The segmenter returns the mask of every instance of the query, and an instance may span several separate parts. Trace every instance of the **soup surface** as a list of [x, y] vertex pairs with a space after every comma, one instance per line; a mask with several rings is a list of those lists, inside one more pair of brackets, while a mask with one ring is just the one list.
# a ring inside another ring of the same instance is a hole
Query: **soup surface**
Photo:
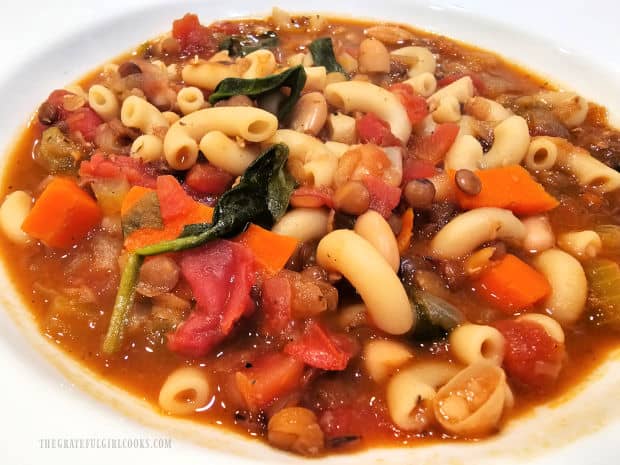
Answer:
[[221, 21], [204, 27], [193, 13], [174, 21], [172, 32], [143, 44], [131, 54], [102, 66], [78, 84], [52, 91], [15, 147], [5, 179], [0, 218], [2, 255], [15, 283], [39, 323], [41, 333], [95, 373], [150, 402], [165, 415], [183, 416], [264, 439], [276, 447], [306, 456], [347, 452], [378, 445], [411, 445], [486, 437], [533, 407], [560, 398], [618, 346], [620, 325], [620, 229], [617, 209], [620, 186], [620, 133], [607, 125], [605, 110], [572, 92], [561, 91], [490, 53], [397, 24], [352, 22], [320, 16], [294, 17], [277, 8], [265, 20]]

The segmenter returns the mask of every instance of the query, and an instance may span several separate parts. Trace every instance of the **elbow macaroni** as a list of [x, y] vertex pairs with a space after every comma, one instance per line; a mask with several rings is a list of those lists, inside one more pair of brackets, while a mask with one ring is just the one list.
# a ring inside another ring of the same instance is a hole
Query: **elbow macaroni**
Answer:
[[235, 176], [239, 176], [243, 174], [249, 165], [255, 160], [258, 155], [258, 149], [253, 147], [241, 146], [222, 132], [217, 130], [209, 132], [202, 137], [199, 143], [200, 150], [211, 164]]
[[460, 326], [453, 330], [449, 337], [451, 352], [462, 362], [468, 365], [480, 362], [488, 362], [499, 366], [503, 362], [505, 341], [503, 336], [498, 330], [491, 326], [472, 324], [468, 323]]
[[[201, 370], [191, 367], [184, 367], [176, 370], [170, 374], [164, 383], [160, 391], [158, 400], [161, 408], [168, 413], [175, 415], [185, 415], [190, 414], [206, 404], [209, 398], [210, 390], [209, 383], [205, 375]], [[192, 397], [186, 400], [179, 399], [179, 396], [187, 392], [192, 392]]]
[[96, 84], [91, 86], [88, 93], [88, 101], [89, 105], [103, 120], [108, 121], [115, 118], [119, 115], [120, 108], [118, 100], [112, 91], [102, 85]]
[[524, 118], [514, 115], [504, 120], [494, 128], [494, 144], [481, 160], [480, 167], [484, 169], [511, 165], [520, 164], [527, 152], [530, 142], [530, 137], [527, 123]]
[[157, 128], [167, 129], [169, 125], [168, 121], [156, 107], [144, 99], [132, 95], [126, 98], [123, 102], [121, 109], [121, 121], [126, 126], [139, 129], [145, 134], [153, 134]]

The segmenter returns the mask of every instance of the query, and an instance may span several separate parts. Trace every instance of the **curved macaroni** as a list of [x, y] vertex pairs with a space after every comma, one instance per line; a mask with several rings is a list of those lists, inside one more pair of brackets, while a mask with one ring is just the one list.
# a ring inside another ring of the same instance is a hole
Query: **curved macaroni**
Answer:
[[407, 362], [414, 356], [406, 345], [394, 341], [377, 339], [368, 342], [364, 348], [362, 356], [366, 370], [372, 379], [378, 383], [382, 382], [390, 376], [394, 371]]
[[522, 242], [526, 233], [525, 226], [511, 211], [492, 207], [486, 207], [472, 210], [461, 214], [453, 219], [437, 233], [431, 242], [431, 254], [437, 258], [454, 259], [463, 257], [485, 242], [499, 239], [518, 244]]
[[168, 121], [156, 107], [142, 98], [133, 95], [126, 98], [123, 102], [121, 108], [121, 121], [126, 126], [139, 129], [145, 134], [153, 134], [155, 130], [160, 129], [166, 130], [169, 126]]
[[472, 79], [468, 76], [465, 76], [438, 90], [427, 99], [431, 112], [438, 107], [442, 99], [449, 96], [454, 97], [460, 103], [466, 103], [474, 94], [474, 87]]
[[524, 118], [514, 115], [504, 120], [495, 127], [494, 132], [494, 144], [481, 160], [480, 167], [484, 169], [511, 165], [520, 164], [527, 152], [530, 142], [530, 137], [527, 123]]
[[[210, 390], [209, 383], [203, 371], [192, 367], [183, 367], [172, 372], [165, 381], [160, 391], [158, 401], [161, 408], [168, 413], [175, 415], [185, 415], [190, 414], [206, 404], [209, 398]], [[180, 398], [190, 392], [192, 397]]]
[[369, 242], [383, 256], [394, 272], [398, 272], [400, 264], [400, 257], [397, 242], [393, 232], [390, 226], [382, 215], [373, 210], [368, 210], [367, 212], [359, 216], [355, 222], [354, 231]]
[[501, 104], [493, 100], [478, 96], [474, 96], [465, 103], [464, 111], [478, 120], [494, 122], [500, 122], [506, 119], [513, 114]]
[[320, 238], [327, 234], [327, 229], [329, 213], [325, 209], [309, 208], [296, 208], [289, 211], [273, 226], [272, 231], [278, 234], [288, 236], [294, 237], [303, 242], [315, 240]]
[[450, 333], [449, 340], [451, 351], [460, 361], [468, 365], [480, 362], [489, 362], [496, 365], [501, 365], [504, 355], [505, 340], [502, 334], [492, 326], [467, 323], [456, 328]]
[[163, 156], [163, 143], [161, 139], [155, 135], [145, 134], [136, 138], [132, 144], [130, 150], [130, 155], [131, 157], [140, 159], [145, 162], [155, 161], [161, 159]]
[[461, 118], [461, 111], [460, 104], [456, 97], [452, 95], [448, 95], [441, 99], [438, 104], [436, 109], [432, 113], [433, 120], [437, 123], [458, 122]]
[[252, 142], [259, 142], [267, 140], [275, 134], [278, 124], [277, 118], [267, 111], [252, 107], [213, 107], [200, 110], [185, 116], [170, 127], [164, 139], [164, 155], [169, 165], [177, 170], [187, 169], [195, 164], [198, 154], [198, 141], [211, 131], [220, 131], [229, 136], [238, 136]]
[[200, 89], [196, 87], [191, 86], [189, 87], [185, 87], [178, 92], [177, 97], [177, 104], [182, 113], [185, 115], [192, 113], [199, 110], [203, 107], [205, 102], [203, 93]]
[[370, 243], [351, 230], [336, 230], [326, 235], [319, 243], [316, 254], [317, 263], [324, 268], [342, 273], [351, 283], [359, 294], [366, 305], [370, 316], [376, 326], [389, 334], [403, 334], [411, 330], [415, 325], [415, 315], [411, 308], [405, 289], [396, 274], [385, 260]]
[[203, 89], [214, 90], [221, 81], [227, 78], [235, 77], [240, 78], [243, 70], [238, 63], [212, 61], [202, 62], [191, 62], [187, 64], [182, 68], [181, 75], [186, 85], [195, 86]]
[[248, 69], [240, 76], [245, 79], [252, 79], [265, 77], [273, 73], [276, 69], [277, 65], [275, 57], [271, 51], [264, 49], [260, 49], [246, 55], [245, 58], [249, 63]]
[[444, 169], [451, 170], [467, 169], [471, 171], [476, 171], [483, 156], [483, 148], [476, 138], [471, 135], [464, 134], [466, 135], [459, 135], [446, 154], [444, 161]]
[[406, 143], [410, 136], [412, 127], [404, 107], [396, 95], [382, 88], [369, 82], [355, 81], [348, 81], [330, 84], [324, 89], [325, 96], [330, 104], [343, 109], [347, 114], [354, 111], [373, 112], [388, 123], [392, 132], [401, 142]]
[[258, 154], [258, 148], [250, 147], [246, 146], [242, 147], [237, 143], [221, 131], [210, 131], [201, 138], [199, 145], [200, 150], [211, 164], [233, 175], [238, 176], [242, 175], [250, 164], [255, 160]]
[[594, 230], [586, 230], [584, 231], [575, 231], [562, 234], [558, 237], [557, 243], [560, 248], [579, 259], [588, 259], [596, 257], [602, 249], [602, 242], [600, 237]]
[[100, 84], [96, 84], [91, 86], [88, 92], [88, 101], [89, 105], [103, 120], [108, 121], [119, 116], [120, 106], [116, 95], [111, 90]]
[[434, 55], [428, 48], [416, 46], [407, 46], [392, 51], [391, 55], [401, 59], [410, 65], [408, 72], [409, 77], [414, 77], [424, 73], [434, 74], [436, 66], [436, 60]]
[[556, 138], [545, 136], [538, 136], [532, 138], [529, 145], [524, 161], [527, 168], [533, 171], [542, 171], [551, 169], [555, 165], [558, 155], [558, 138]]
[[426, 98], [433, 94], [437, 88], [437, 81], [432, 72], [423, 72], [403, 82], [409, 85], [413, 88], [414, 92]]
[[584, 270], [579, 261], [567, 253], [555, 248], [546, 251], [534, 258], [533, 264], [547, 279], [552, 289], [551, 293], [545, 301], [544, 305], [551, 316], [563, 326], [570, 325], [578, 320], [585, 307], [587, 296], [587, 282]]
[[620, 186], [620, 173], [616, 171], [590, 155], [587, 150], [567, 144], [566, 143], [567, 151], [559, 150], [557, 162], [559, 166], [576, 177], [579, 185], [586, 187], [591, 187], [605, 193], [617, 190]]

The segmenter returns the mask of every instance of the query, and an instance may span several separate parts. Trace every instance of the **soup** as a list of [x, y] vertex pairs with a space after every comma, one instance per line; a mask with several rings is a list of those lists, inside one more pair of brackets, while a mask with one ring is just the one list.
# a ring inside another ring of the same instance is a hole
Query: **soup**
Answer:
[[273, 446], [307, 456], [351, 451], [379, 445], [412, 445], [488, 437], [532, 407], [556, 399], [581, 381], [618, 343], [619, 228], [616, 213], [620, 134], [608, 126], [604, 109], [571, 92], [561, 91], [490, 53], [399, 25], [355, 22], [320, 16], [293, 17], [277, 9], [265, 20], [221, 21], [204, 27], [192, 13], [174, 21], [172, 32], [140, 46], [134, 53], [104, 65], [76, 85], [52, 91], [17, 144], [6, 177], [0, 221], [4, 261], [39, 324], [41, 333], [100, 376], [147, 400], [164, 415], [181, 416], [265, 439]]

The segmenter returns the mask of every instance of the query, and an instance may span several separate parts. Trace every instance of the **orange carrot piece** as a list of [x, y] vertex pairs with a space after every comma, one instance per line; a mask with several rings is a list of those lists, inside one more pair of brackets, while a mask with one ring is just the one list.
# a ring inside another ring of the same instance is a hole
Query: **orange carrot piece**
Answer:
[[133, 186], [127, 193], [123, 199], [121, 206], [121, 216], [125, 216], [128, 211], [145, 195], [155, 190], [147, 188], [140, 186]]
[[132, 252], [137, 249], [163, 241], [175, 239], [179, 236], [185, 226], [189, 224], [211, 222], [214, 209], [203, 204], [196, 202], [196, 207], [187, 215], [175, 218], [165, 223], [163, 229], [144, 228], [135, 231], [126, 238], [124, 244], [127, 251]]
[[414, 221], [414, 213], [412, 209], [408, 208], [403, 215], [401, 219], [402, 223], [401, 229], [397, 237], [397, 242], [399, 253], [402, 255], [409, 247], [413, 231]]
[[47, 246], [57, 248], [69, 248], [78, 242], [93, 228], [100, 223], [102, 216], [101, 210], [96, 201], [77, 185], [75, 181], [67, 178], [55, 178], [45, 189], [35, 203], [31, 211], [22, 224], [22, 229], [31, 236], [37, 238]]
[[[457, 201], [462, 208], [467, 210], [482, 207], [495, 207], [508, 209], [519, 215], [527, 215], [545, 212], [554, 208], [559, 204], [557, 200], [546, 192], [543, 187], [533, 179], [527, 170], [519, 165], [513, 165], [504, 167], [475, 171], [482, 185], [480, 193], [472, 196], [461, 191], [458, 187], [455, 189]], [[450, 175], [454, 180], [454, 171]]]
[[516, 311], [528, 308], [548, 295], [551, 291], [550, 285], [542, 274], [515, 256], [508, 253], [496, 264], [485, 269], [477, 279], [474, 284], [477, 293], [494, 306], [508, 314], [512, 314]]
[[264, 270], [271, 274], [275, 274], [283, 268], [296, 249], [299, 243], [298, 239], [289, 236], [279, 235], [254, 224], [250, 224], [247, 230], [237, 237], [236, 240], [250, 248], [254, 255], [256, 261]]

